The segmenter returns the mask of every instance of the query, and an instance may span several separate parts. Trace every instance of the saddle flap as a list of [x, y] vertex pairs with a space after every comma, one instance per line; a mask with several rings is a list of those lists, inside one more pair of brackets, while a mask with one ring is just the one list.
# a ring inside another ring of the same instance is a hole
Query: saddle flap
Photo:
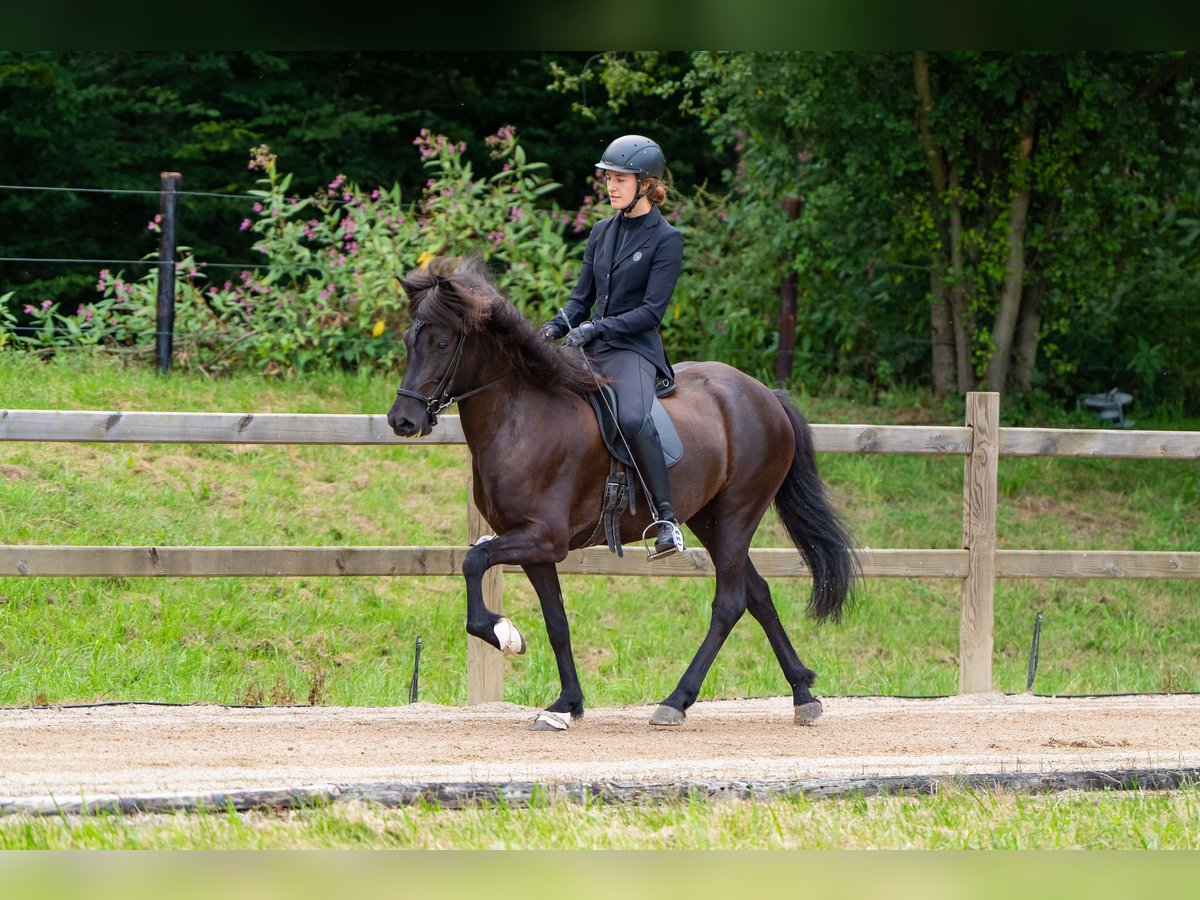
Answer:
[[[610, 385], [603, 385], [585, 396], [597, 417], [602, 440], [612, 455], [627, 466], [633, 466], [633, 461], [625, 441], [619, 435], [615, 413], [617, 405], [616, 395]], [[655, 395], [652, 406], [651, 417], [658, 432], [667, 468], [673, 465], [683, 456], [682, 442], [670, 417], [660, 400]]]

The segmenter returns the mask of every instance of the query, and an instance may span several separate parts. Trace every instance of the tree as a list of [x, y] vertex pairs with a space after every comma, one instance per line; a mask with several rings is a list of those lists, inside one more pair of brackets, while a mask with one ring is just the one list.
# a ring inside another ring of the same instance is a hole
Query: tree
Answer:
[[[637, 58], [611, 56], [603, 80], [619, 98], [628, 85], [678, 96], [722, 145], [739, 146], [740, 164], [729, 183], [759, 220], [758, 240], [786, 259], [780, 274], [796, 273], [800, 303], [797, 329], [826, 350], [821, 369], [886, 382], [895, 376], [917, 377], [941, 396], [982, 387], [1013, 392], [1049, 385], [1064, 393], [1081, 388], [1083, 362], [1118, 335], [1097, 332], [1090, 322], [1130, 288], [1128, 278], [1153, 274], [1131, 261], [1163, 227], [1146, 210], [1172, 216], [1175, 200], [1193, 187], [1200, 123], [1193, 79], [1196, 53], [1002, 53], [697, 52], [684, 73], [647, 84], [619, 71], [639, 64]], [[780, 208], [781, 198], [803, 197], [802, 215], [790, 224]], [[1156, 285], [1141, 283], [1142, 294], [1153, 304]]]
[[[156, 191], [159, 171], [182, 171], [184, 190], [243, 194], [254, 186], [254, 174], [247, 169], [250, 148], [266, 143], [289, 162], [298, 193], [315, 193], [341, 174], [367, 187], [400, 184], [406, 197], [418, 197], [427, 177], [414, 143], [422, 128], [468, 143], [467, 158], [478, 168], [488, 161], [480, 138], [506, 125], [516, 126], [531, 157], [548, 162], [550, 178], [564, 186], [549, 200], [576, 209], [586, 195], [596, 156], [617, 133], [657, 127], [670, 137], [678, 171], [691, 180], [717, 173], [719, 166], [697, 120], [650, 100], [634, 102], [620, 115], [604, 109], [593, 121], [571, 118], [567, 98], [545, 89], [547, 67], [582, 68], [591, 55], [585, 52], [301, 51], [8, 51], [0, 51], [0, 135], [6, 184]], [[155, 196], [0, 191], [0, 214], [8, 224], [4, 257], [138, 259], [157, 246], [145, 227], [159, 207]], [[251, 202], [189, 196], [181, 205], [180, 240], [206, 261], [228, 263], [254, 259], [249, 237], [237, 229]], [[95, 297], [96, 271], [77, 266], [2, 264], [0, 295], [19, 288], [16, 305], [73, 296], [81, 302]]]

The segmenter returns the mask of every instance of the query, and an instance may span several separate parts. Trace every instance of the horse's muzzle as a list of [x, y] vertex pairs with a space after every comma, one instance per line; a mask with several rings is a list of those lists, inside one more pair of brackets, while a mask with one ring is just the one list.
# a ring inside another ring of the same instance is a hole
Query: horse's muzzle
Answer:
[[433, 430], [427, 414], [421, 414], [419, 422], [399, 414], [394, 409], [387, 415], [387, 422], [397, 436], [406, 438], [415, 436], [424, 437]]

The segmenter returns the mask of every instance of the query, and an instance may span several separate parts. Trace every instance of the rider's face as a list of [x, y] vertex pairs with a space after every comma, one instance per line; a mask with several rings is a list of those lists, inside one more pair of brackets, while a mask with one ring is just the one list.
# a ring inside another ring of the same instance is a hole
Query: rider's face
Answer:
[[610, 205], [617, 210], [623, 209], [632, 202], [637, 193], [637, 178], [636, 174], [615, 172], [606, 170], [604, 174]]

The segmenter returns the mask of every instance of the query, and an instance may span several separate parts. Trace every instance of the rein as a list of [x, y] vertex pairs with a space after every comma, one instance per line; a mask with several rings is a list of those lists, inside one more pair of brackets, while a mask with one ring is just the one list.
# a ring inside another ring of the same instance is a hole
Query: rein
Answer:
[[[402, 388], [397, 388], [396, 395], [418, 400], [424, 404], [432, 427], [437, 425], [438, 413], [466, 398], [493, 386], [513, 373], [511, 370], [491, 381], [457, 396], [451, 395], [450, 390], [462, 357], [466, 335], [465, 329], [459, 335], [457, 344], [450, 364], [432, 396]], [[414, 337], [426, 323], [417, 318], [414, 322]]]

